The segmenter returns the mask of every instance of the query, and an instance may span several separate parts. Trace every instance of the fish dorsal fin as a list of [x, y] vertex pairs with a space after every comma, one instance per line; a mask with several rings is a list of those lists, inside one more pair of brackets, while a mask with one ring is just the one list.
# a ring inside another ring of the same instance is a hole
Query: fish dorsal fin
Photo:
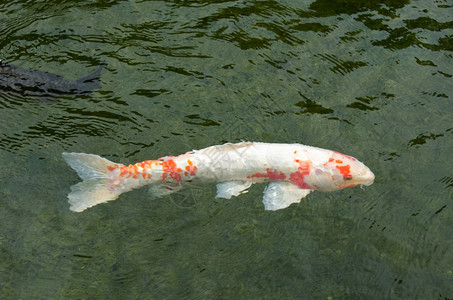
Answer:
[[301, 199], [308, 195], [312, 190], [310, 189], [302, 189], [292, 183], [283, 181], [274, 181], [269, 184], [264, 191], [263, 202], [266, 210], [277, 210], [285, 208], [289, 206], [293, 203], [299, 203]]
[[216, 198], [222, 198], [229, 199], [233, 196], [236, 196], [242, 193], [248, 192], [246, 190], [252, 185], [252, 181], [225, 181], [227, 182], [218, 183], [217, 186], [217, 193]]

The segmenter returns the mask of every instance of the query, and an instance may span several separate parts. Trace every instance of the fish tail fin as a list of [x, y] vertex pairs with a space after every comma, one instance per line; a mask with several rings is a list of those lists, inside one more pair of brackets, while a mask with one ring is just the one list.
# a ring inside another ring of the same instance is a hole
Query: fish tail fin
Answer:
[[103, 203], [114, 200], [125, 190], [120, 184], [114, 184], [114, 182], [121, 182], [114, 179], [113, 173], [109, 168], [121, 166], [101, 157], [97, 155], [81, 153], [63, 153], [62, 155], [65, 160], [77, 173], [83, 181], [71, 187], [71, 191], [68, 195], [68, 201], [70, 205], [70, 210], [77, 212], [81, 212], [90, 207]]
[[100, 88], [100, 83], [98, 82], [102, 70], [106, 64], [105, 63], [101, 63], [95, 71], [77, 80], [78, 83], [83, 84], [92, 84], [93, 86], [93, 88]]

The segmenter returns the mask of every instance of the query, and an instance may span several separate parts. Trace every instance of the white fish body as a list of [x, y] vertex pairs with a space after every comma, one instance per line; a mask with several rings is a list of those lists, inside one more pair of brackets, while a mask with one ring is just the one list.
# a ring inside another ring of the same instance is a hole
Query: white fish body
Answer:
[[126, 166], [114, 163], [97, 155], [78, 153], [63, 153], [64, 158], [83, 180], [72, 187], [68, 197], [71, 210], [79, 212], [100, 203], [114, 200], [122, 193], [147, 185], [151, 185], [151, 192], [158, 197], [178, 191], [188, 182], [200, 184], [213, 182], [217, 183], [217, 197], [228, 199], [246, 191], [253, 183], [271, 181], [264, 191], [263, 202], [266, 210], [275, 210], [285, 208], [293, 203], [297, 203], [312, 191], [333, 191], [357, 185], [372, 185], [375, 177], [371, 170], [355, 158], [334, 151], [298, 144], [282, 144], [243, 142], [243, 143], [218, 145], [185, 153], [175, 157], [170, 156]]

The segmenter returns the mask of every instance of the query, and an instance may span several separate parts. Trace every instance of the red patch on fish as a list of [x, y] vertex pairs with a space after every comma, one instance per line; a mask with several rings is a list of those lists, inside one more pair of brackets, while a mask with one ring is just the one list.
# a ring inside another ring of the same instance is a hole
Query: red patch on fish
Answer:
[[126, 178], [131, 176], [131, 171], [130, 169], [131, 165], [127, 166], [121, 166], [120, 169], [120, 176], [122, 177], [126, 177]]
[[341, 153], [336, 151], [332, 151], [335, 153], [339, 155], [343, 155], [342, 156], [351, 160], [356, 161], [356, 159], [355, 158]]
[[289, 181], [295, 184], [301, 188], [304, 189], [311, 189], [313, 188], [306, 183], [305, 182], [305, 176], [309, 175], [310, 171], [310, 163], [307, 161], [294, 160], [299, 164], [298, 170], [295, 172], [291, 173], [289, 177]]
[[109, 171], [113, 171], [118, 168], [118, 164], [114, 164], [113, 166], [107, 166], [107, 168]]
[[272, 172], [269, 167], [266, 169], [266, 173], [256, 173], [246, 177], [250, 178], [254, 178], [252, 177], [261, 178], [267, 178], [272, 181], [273, 180], [284, 180], [286, 179], [286, 175], [283, 173], [275, 169]]
[[[151, 174], [147, 173], [147, 170], [151, 168], [153, 164], [156, 165], [156, 162], [151, 160], [147, 160], [147, 161], [140, 162], [133, 165], [123, 166], [119, 167], [118, 164], [111, 166], [106, 167], [109, 171], [113, 171], [119, 168], [120, 172], [119, 176], [128, 178], [131, 177], [137, 180], [140, 176], [144, 179], [149, 179], [152, 177]], [[139, 168], [141, 168], [140, 172]]]
[[177, 167], [176, 163], [172, 159], [168, 159], [170, 160], [162, 161], [161, 163], [163, 171], [162, 176], [162, 181], [164, 181], [169, 177], [179, 182], [181, 181], [181, 174], [183, 170], [182, 169]]
[[198, 168], [194, 165], [193, 165], [192, 161], [188, 159], [187, 161], [188, 165], [185, 168], [186, 171], [184, 173], [185, 176], [194, 176], [197, 174], [195, 174]]
[[350, 165], [346, 165], [342, 166], [337, 165], [336, 167], [340, 172], [342, 175], [344, 180], [348, 180], [352, 179], [352, 175], [350, 169]]

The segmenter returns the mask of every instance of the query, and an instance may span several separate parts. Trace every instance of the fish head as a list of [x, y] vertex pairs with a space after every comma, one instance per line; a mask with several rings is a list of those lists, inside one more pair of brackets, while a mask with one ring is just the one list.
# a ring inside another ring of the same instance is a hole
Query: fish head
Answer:
[[375, 176], [371, 170], [363, 163], [353, 157], [338, 152], [334, 152], [327, 161], [321, 165], [315, 168], [315, 182], [314, 184], [318, 190], [327, 191], [333, 191], [358, 185], [363, 185], [368, 186], [374, 183]]

